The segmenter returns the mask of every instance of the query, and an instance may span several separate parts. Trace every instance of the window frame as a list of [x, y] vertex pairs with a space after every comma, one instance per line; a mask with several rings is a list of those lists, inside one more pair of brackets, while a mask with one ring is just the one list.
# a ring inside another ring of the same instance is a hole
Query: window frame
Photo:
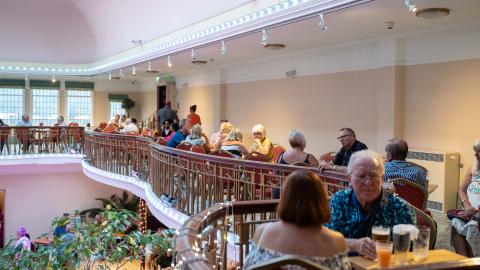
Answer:
[[[65, 88], [65, 118], [65, 122], [74, 122], [78, 123], [78, 119], [70, 119], [69, 114], [69, 100], [70, 94], [69, 96], [69, 91], [80, 91], [89, 92], [90, 94], [89, 98], [90, 100], [90, 118], [88, 122], [89, 124], [90, 122], [90, 126], [94, 126], [94, 93], [93, 89], [75, 88]], [[71, 96], [74, 97], [85, 97], [86, 99], [86, 96]]]
[[[34, 91], [36, 90], [40, 90], [57, 91], [57, 99], [56, 104], [57, 108], [56, 117], [51, 125], [52, 126], [56, 123], [56, 119], [61, 113], [61, 90], [56, 88], [46, 87], [30, 87], [29, 91], [30, 101], [29, 111], [30, 121], [34, 126], [38, 126], [38, 124], [33, 123], [37, 120], [34, 120]], [[45, 126], [50, 126], [45, 120], [44, 123]], [[42, 122], [41, 118], [39, 122]]]

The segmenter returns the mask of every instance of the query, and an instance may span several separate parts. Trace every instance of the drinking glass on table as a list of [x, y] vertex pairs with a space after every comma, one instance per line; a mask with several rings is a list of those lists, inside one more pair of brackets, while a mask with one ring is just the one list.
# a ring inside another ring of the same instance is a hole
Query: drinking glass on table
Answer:
[[419, 232], [416, 239], [414, 239], [413, 244], [413, 253], [415, 261], [424, 261], [427, 259], [428, 255], [429, 245], [430, 229], [426, 227], [418, 227]]
[[390, 229], [389, 227], [381, 226], [373, 226], [372, 229], [372, 239], [374, 242], [379, 240], [388, 241], [390, 238]]
[[391, 260], [391, 256], [393, 248], [393, 245], [391, 241], [385, 240], [379, 240], [375, 242], [377, 257], [378, 268], [387, 268], [390, 266]]
[[398, 227], [394, 226], [393, 231], [393, 244], [395, 255], [395, 260], [397, 265], [400, 265], [408, 263], [408, 253], [410, 249], [410, 244], [411, 240], [410, 233], [408, 230], [401, 229]]

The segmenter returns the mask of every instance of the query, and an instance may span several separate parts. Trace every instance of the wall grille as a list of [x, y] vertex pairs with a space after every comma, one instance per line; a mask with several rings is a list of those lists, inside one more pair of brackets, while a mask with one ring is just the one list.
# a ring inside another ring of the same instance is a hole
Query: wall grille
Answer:
[[424, 160], [428, 161], [443, 162], [444, 160], [444, 155], [442, 154], [431, 153], [421, 152], [417, 152], [409, 151], [407, 157], [409, 159]]
[[427, 203], [427, 208], [434, 210], [441, 211], [443, 211], [443, 203], [432, 201], [429, 200]]

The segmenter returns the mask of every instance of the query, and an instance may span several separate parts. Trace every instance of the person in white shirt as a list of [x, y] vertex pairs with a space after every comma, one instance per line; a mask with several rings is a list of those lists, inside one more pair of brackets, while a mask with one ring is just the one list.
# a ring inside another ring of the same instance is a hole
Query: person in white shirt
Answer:
[[64, 122], [64, 117], [60, 115], [60, 116], [57, 117], [57, 121], [56, 126], [64, 127], [68, 126], [68, 124]]
[[126, 124], [124, 128], [119, 132], [123, 133], [134, 132], [139, 133], [139, 129], [137, 125], [136, 126], [137, 120], [134, 118], [127, 118], [126, 120]]
[[[20, 226], [17, 230], [16, 233], [17, 239], [18, 239], [15, 245], [15, 249], [19, 248], [20, 250], [19, 253], [17, 253], [16, 257], [17, 257], [22, 253], [25, 251], [31, 251], [31, 241], [26, 236], [26, 230], [24, 227]], [[22, 248], [20, 249], [19, 247], [20, 247]]]

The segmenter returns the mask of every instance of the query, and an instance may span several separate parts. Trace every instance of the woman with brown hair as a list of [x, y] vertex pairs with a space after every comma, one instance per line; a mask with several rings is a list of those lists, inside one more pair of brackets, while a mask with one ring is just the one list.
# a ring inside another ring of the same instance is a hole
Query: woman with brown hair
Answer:
[[[255, 264], [262, 263], [286, 255], [296, 255], [333, 270], [352, 269], [347, 256], [347, 244], [345, 239], [341, 234], [322, 226], [330, 220], [330, 211], [327, 197], [321, 179], [312, 172], [301, 170], [293, 173], [288, 177], [283, 187], [281, 199], [277, 208], [277, 213], [280, 220], [276, 222], [261, 225], [257, 228], [253, 241], [253, 248], [247, 257], [243, 269], [248, 269]], [[287, 269], [301, 269], [293, 266]]]

